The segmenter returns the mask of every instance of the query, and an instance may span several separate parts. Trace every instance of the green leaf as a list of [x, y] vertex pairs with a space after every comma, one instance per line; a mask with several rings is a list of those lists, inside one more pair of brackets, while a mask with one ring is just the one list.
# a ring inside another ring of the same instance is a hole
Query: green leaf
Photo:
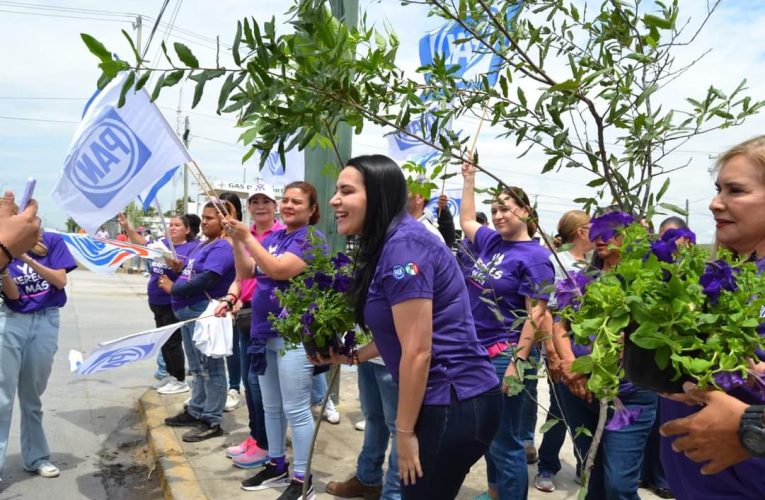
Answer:
[[128, 41], [135, 58], [136, 62], [136, 66], [140, 66], [142, 62], [142, 58], [131, 37], [127, 31], [123, 29], [121, 31], [123, 35]]
[[672, 22], [669, 20], [650, 14], [646, 14], [643, 18], [643, 22], [644, 22], [646, 26], [655, 28], [659, 29], [663, 29], [667, 30], [672, 28]]
[[237, 20], [237, 28], [234, 40], [232, 47], [232, 56], [236, 65], [241, 66], [241, 58], [239, 53], [239, 49], [242, 37], [242, 22]]
[[182, 62], [187, 66], [194, 69], [199, 69], [199, 62], [198, 60], [187, 46], [179, 42], [175, 42], [173, 45], [177, 55], [181, 62]]
[[683, 209], [676, 205], [668, 203], [661, 203], [658, 205], [668, 210], [670, 210], [680, 215], [685, 216], [687, 215], [687, 212]]
[[90, 35], [81, 32], [81, 39], [83, 40], [90, 52], [100, 59], [103, 62], [111, 61], [112, 57], [111, 53], [107, 50], [103, 44], [96, 39]]
[[663, 196], [666, 192], [670, 184], [670, 180], [668, 177], [664, 182], [657, 195], [656, 196], [656, 200], [659, 201]]
[[135, 72], [130, 71], [121, 89], [118, 101], [117, 107], [121, 108], [125, 103], [127, 92], [131, 90], [133, 86], [135, 79]]
[[145, 86], [149, 79], [151, 74], [149, 71], [145, 71], [140, 77], [137, 82], [135, 86], [136, 91], [140, 90]]
[[573, 80], [566, 80], [550, 87], [548, 91], [551, 92], [561, 92], [568, 93], [577, 90], [579, 85], [577, 81]]
[[578, 358], [572, 363], [571, 367], [571, 371], [575, 373], [581, 373], [586, 374], [592, 372], [594, 367], [592, 356], [586, 355]]
[[556, 418], [550, 418], [546, 420], [544, 424], [540, 427], [539, 432], [543, 434], [550, 430], [553, 427], [560, 422], [560, 420]]

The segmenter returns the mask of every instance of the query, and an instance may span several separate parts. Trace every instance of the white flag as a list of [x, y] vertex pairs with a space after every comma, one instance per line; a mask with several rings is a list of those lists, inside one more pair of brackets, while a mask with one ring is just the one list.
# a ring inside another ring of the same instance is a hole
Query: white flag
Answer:
[[[130, 335], [111, 341], [99, 344], [97, 348], [81, 363], [75, 361], [72, 372], [76, 368], [78, 374], [87, 375], [120, 367], [138, 361], [149, 358], [154, 358], [157, 352], [172, 334], [186, 322], [180, 322], [174, 324]], [[72, 352], [69, 357], [72, 359]]]
[[53, 199], [82, 227], [94, 234], [102, 223], [115, 215], [147, 188], [156, 183], [169, 171], [191, 160], [188, 152], [144, 89], [127, 92], [125, 104], [119, 109], [117, 105], [126, 73], [116, 78], [94, 97], [86, 110], [70, 147], [61, 176], [52, 194]]
[[286, 165], [282, 164], [277, 150], [272, 150], [269, 156], [259, 174], [260, 179], [272, 185], [279, 199], [283, 190], [286, 185], [292, 182], [305, 180], [305, 155], [304, 151], [298, 151], [296, 147], [291, 150], [284, 153]]
[[125, 261], [135, 257], [157, 260], [163, 258], [164, 253], [159, 249], [147, 247], [126, 242], [121, 242], [114, 240], [98, 239], [86, 234], [60, 233], [62, 239], [75, 259], [92, 271], [104, 274], [113, 274]]

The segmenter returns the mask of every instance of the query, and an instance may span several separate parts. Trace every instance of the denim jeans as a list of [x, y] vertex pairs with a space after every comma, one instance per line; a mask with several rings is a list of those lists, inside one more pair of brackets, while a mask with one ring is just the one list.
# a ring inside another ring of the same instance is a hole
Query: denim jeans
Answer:
[[[419, 456], [423, 474], [414, 485], [402, 486], [402, 498], [406, 500], [448, 500], [456, 497], [463, 482], [472, 465], [485, 453], [497, 431], [501, 414], [502, 396], [498, 387], [477, 396], [463, 401], [457, 401], [456, 395], [452, 394], [452, 402], [448, 405], [422, 405], [415, 428], [419, 446]], [[526, 473], [525, 461], [522, 472]]]
[[[525, 389], [523, 393], [522, 412], [520, 427], [520, 438], [523, 443], [534, 445], [534, 437], [536, 428], [538, 411], [539, 411], [537, 385], [538, 387], [538, 378], [524, 378], [524, 383]], [[538, 368], [540, 361], [540, 353], [537, 345], [534, 344], [529, 355], [529, 361], [533, 363], [533, 367], [525, 371], [526, 375], [536, 376], [538, 372]]]
[[286, 439], [286, 426], [288, 421], [292, 431], [293, 459], [294, 473], [304, 474], [315, 424], [310, 410], [313, 372], [313, 365], [309, 363], [303, 348], [287, 350], [282, 357], [280, 352], [284, 350], [284, 341], [280, 338], [268, 338], [266, 349], [267, 365], [265, 374], [259, 377], [265, 417], [269, 457], [285, 457]]
[[388, 462], [388, 466], [380, 500], [399, 500], [401, 496], [401, 484], [398, 468], [395, 423], [397, 414], [398, 394], [398, 386], [384, 365], [372, 362], [363, 362], [358, 367], [358, 384], [361, 407], [366, 422], [363, 445], [357, 461], [357, 478], [362, 484], [370, 486], [382, 484], [383, 478], [383, 465], [390, 438], [393, 437]]
[[248, 410], [250, 436], [257, 441], [259, 447], [263, 449], [268, 449], [268, 443], [262, 397], [258, 375], [250, 373], [250, 358], [247, 350], [250, 339], [250, 334], [249, 330], [245, 332], [238, 329], [235, 325], [234, 330], [235, 338], [239, 344], [240, 366], [243, 374], [247, 374], [243, 379], [245, 399]]
[[[227, 396], [226, 383], [225, 360], [221, 358], [214, 358], [203, 355], [193, 344], [193, 334], [195, 322], [190, 322], [182, 325], [182, 333], [183, 343], [190, 371], [193, 376], [191, 387], [192, 391], [191, 400], [188, 405], [188, 412], [194, 417], [205, 421], [212, 425], [220, 425]], [[208, 305], [208, 301], [203, 301], [175, 311], [176, 316], [180, 322], [199, 317]]]
[[669, 489], [669, 485], [660, 458], [660, 443], [661, 437], [659, 433], [659, 427], [661, 426], [660, 405], [657, 405], [657, 409], [655, 421], [647, 438], [642, 465], [641, 474], [641, 479], [644, 486]]
[[[587, 500], [605, 499], [610, 500], [639, 500], [638, 487], [645, 444], [654, 422], [658, 397], [654, 392], [644, 389], [639, 389], [619, 397], [626, 407], [633, 408], [639, 407], [642, 411], [635, 422], [617, 431], [605, 430], [595, 461], [589, 483]], [[560, 393], [564, 411], [571, 429], [575, 434], [577, 428], [582, 426], [594, 433], [598, 417], [598, 401], [588, 402], [572, 394], [567, 388], [561, 386]], [[592, 438], [581, 433], [574, 440], [578, 453], [584, 458], [588, 450]], [[609, 408], [609, 420], [613, 414], [613, 410]]]
[[326, 377], [326, 373], [320, 373], [313, 376], [312, 380], [311, 399], [311, 405], [320, 405], [328, 390], [328, 385]]
[[[548, 473], [554, 475], [558, 473], [562, 467], [559, 454], [565, 440], [567, 429], [566, 420], [560, 406], [560, 389], [561, 383], [554, 383], [548, 379], [549, 395], [550, 402], [546, 420], [557, 419], [557, 423], [543, 434], [542, 441], [538, 451], [539, 460], [538, 465], [538, 473]], [[579, 457], [575, 457], [577, 461], [577, 472], [580, 468]]]
[[[524, 444], [520, 438], [523, 402], [526, 397], [525, 391], [515, 396], [502, 396], [499, 426], [497, 431], [485, 456], [487, 467], [487, 479], [490, 488], [496, 489], [500, 500], [514, 500], [527, 498], [528, 490], [528, 475]], [[498, 355], [491, 360], [499, 379], [502, 380], [511, 359], [508, 355], [511, 351], [510, 347], [504, 354]], [[529, 383], [536, 380], [524, 379], [524, 385]]]
[[54, 356], [58, 348], [57, 342], [60, 322], [59, 309], [54, 307], [31, 313], [15, 313], [4, 305], [0, 305], [0, 478], [3, 473], [15, 396], [18, 391], [21, 414], [21, 451], [24, 468], [28, 471], [34, 471], [44, 462], [50, 460], [50, 452], [42, 424], [43, 415], [41, 397], [45, 390], [51, 373]]
[[[243, 372], [242, 367], [242, 362], [240, 350], [240, 343], [236, 341], [232, 343], [232, 355], [226, 357], [226, 365], [228, 376], [228, 389], [234, 389], [238, 392], [240, 392], [242, 381], [242, 374], [247, 372]], [[237, 337], [237, 329], [234, 324], [234, 330], [235, 340]]]
[[[158, 374], [164, 373], [173, 376], [179, 381], [185, 381], [185, 359], [183, 350], [181, 329], [179, 327], [168, 339], [162, 347], [157, 356]], [[178, 322], [170, 304], [148, 304], [154, 316], [156, 327], [160, 327], [170, 325]]]

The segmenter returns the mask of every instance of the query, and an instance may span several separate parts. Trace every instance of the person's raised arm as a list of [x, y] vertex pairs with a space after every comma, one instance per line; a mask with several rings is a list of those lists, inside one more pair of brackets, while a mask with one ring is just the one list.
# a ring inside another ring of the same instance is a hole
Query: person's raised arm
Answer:
[[10, 191], [6, 191], [0, 201], [0, 250], [0, 269], [4, 268], [15, 258], [34, 247], [38, 240], [40, 229], [40, 220], [37, 216], [38, 204], [32, 199], [24, 210], [18, 213], [14, 200], [14, 194]]
[[476, 170], [474, 166], [467, 162], [462, 165], [463, 185], [463, 189], [460, 210], [460, 225], [465, 236], [473, 243], [477, 232], [481, 225], [476, 219], [475, 194], [475, 178]]
[[146, 245], [146, 241], [144, 237], [139, 234], [135, 230], [131, 225], [125, 213], [121, 212], [117, 216], [117, 220], [120, 226], [125, 232], [130, 242], [140, 245]]
[[[306, 267], [306, 263], [298, 256], [290, 252], [286, 252], [277, 258], [266, 250], [250, 232], [248, 227], [243, 223], [229, 217], [226, 221], [227, 230], [234, 240], [243, 244], [244, 248], [254, 260], [262, 272], [274, 280], [287, 280], [301, 273]], [[243, 249], [236, 249], [242, 263], [237, 265], [237, 272], [240, 277], [248, 278], [253, 276], [245, 274], [249, 263], [242, 254]], [[249, 265], [250, 271], [252, 274], [252, 265]]]
[[400, 474], [404, 484], [414, 484], [417, 477], [422, 477], [422, 470], [419, 459], [418, 442], [414, 429], [421, 409], [426, 388], [431, 357], [432, 339], [432, 320], [433, 314], [432, 299], [418, 299], [406, 300], [393, 306], [392, 311], [396, 331], [401, 347], [401, 357], [399, 365], [399, 397], [396, 423], [399, 466]]

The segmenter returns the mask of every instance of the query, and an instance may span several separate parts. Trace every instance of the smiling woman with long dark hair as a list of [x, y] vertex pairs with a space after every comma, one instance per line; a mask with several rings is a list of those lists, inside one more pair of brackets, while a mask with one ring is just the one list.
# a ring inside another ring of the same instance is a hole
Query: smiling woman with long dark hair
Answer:
[[460, 270], [450, 251], [420, 223], [406, 213], [407, 189], [405, 177], [396, 163], [381, 154], [349, 159], [338, 178], [336, 192], [330, 203], [336, 214], [339, 234], [360, 236], [356, 281], [352, 291], [357, 323], [369, 328], [375, 340], [350, 356], [334, 354], [329, 361], [357, 364], [380, 354], [399, 387], [396, 433], [398, 457], [403, 499], [454, 499], [471, 467], [486, 450], [496, 430], [501, 398], [498, 380], [476, 335], [466, 289]]

